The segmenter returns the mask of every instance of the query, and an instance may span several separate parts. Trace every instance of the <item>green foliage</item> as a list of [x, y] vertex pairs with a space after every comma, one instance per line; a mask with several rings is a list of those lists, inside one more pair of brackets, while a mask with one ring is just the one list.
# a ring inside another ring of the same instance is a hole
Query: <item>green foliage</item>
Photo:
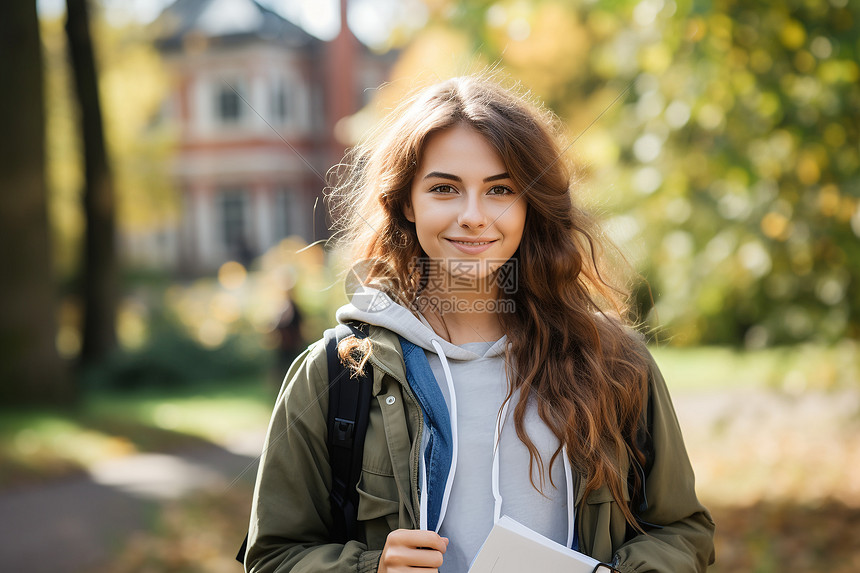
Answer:
[[635, 300], [652, 326], [666, 327], [661, 337], [679, 345], [714, 343], [758, 347], [807, 341], [830, 342], [860, 334], [860, 80], [860, 3], [845, 0], [737, 1], [700, 2], [651, 0], [610, 2], [475, 2], [433, 2], [433, 25], [454, 28], [469, 38], [474, 53], [506, 70], [555, 110], [569, 127], [573, 153], [587, 175], [579, 199], [606, 219], [608, 231], [650, 282], [635, 293]]
[[212, 381], [262, 375], [270, 360], [259, 347], [249, 342], [248, 337], [232, 336], [216, 348], [207, 348], [185, 334], [179, 326], [165, 321], [154, 325], [148, 343], [138, 350], [118, 350], [108, 359], [85, 372], [82, 378], [86, 387], [121, 390], [138, 390], [145, 388], [177, 389], [195, 387]]
[[[719, 2], [710, 12], [686, 20], [695, 29], [670, 67], [683, 72], [684, 81], [665, 74], [640, 93], [637, 105], [654, 97], [685, 104], [691, 111], [690, 121], [666, 135], [663, 154], [653, 163], [666, 177], [686, 180], [670, 189], [665, 183], [635, 208], [641, 219], [656, 224], [674, 201], [683, 213], [667, 225], [646, 225], [658, 231], [642, 233], [652, 257], [644, 267], [661, 295], [658, 316], [675, 326], [681, 343], [745, 341], [750, 346], [808, 340], [833, 341], [844, 335], [857, 336], [860, 325], [860, 303], [855, 286], [860, 278], [857, 200], [860, 196], [857, 110], [860, 106], [857, 59], [858, 30], [855, 25], [843, 26], [860, 16], [857, 6], [838, 8], [827, 2], [783, 3], [753, 2], [741, 4]], [[657, 134], [659, 125], [644, 126]]]

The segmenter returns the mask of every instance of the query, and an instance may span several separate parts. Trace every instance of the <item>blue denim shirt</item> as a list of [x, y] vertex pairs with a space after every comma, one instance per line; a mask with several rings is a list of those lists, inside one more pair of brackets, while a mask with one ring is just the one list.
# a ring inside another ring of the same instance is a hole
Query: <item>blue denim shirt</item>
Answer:
[[422, 348], [399, 336], [406, 368], [407, 381], [420, 404], [423, 414], [428, 439], [424, 454], [424, 464], [427, 475], [427, 525], [429, 530], [437, 530], [448, 475], [452, 464], [453, 448], [452, 428], [447, 404]]

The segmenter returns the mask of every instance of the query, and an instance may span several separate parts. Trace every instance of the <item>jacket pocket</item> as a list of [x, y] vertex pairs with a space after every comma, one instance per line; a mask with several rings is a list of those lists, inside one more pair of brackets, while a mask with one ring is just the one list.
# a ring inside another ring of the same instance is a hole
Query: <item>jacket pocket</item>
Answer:
[[[587, 539], [586, 547], [590, 547], [590, 555], [601, 561], [608, 562], [612, 560], [615, 551], [624, 542], [627, 528], [626, 521], [622, 510], [615, 501], [608, 486], [605, 484], [588, 495], [582, 516], [587, 524], [588, 531], [581, 532]], [[623, 492], [624, 502], [629, 504], [629, 493], [624, 483]]]
[[363, 529], [365, 541], [369, 549], [381, 550], [390, 532], [397, 528], [399, 522], [398, 515], [400, 505], [398, 492], [394, 475], [382, 475], [363, 470], [356, 488], [359, 496], [357, 512], [358, 525]]
[[357, 520], [366, 521], [397, 514], [399, 506], [399, 496], [394, 476], [381, 475], [363, 470], [356, 488], [359, 495], [359, 502], [357, 510]]

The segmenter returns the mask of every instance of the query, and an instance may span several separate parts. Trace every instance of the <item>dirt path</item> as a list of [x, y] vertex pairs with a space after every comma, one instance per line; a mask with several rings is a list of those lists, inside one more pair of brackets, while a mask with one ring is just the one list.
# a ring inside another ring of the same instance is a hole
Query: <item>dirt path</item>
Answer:
[[248, 486], [253, 481], [256, 470], [256, 454], [262, 441], [262, 435], [247, 436], [247, 444], [228, 449], [213, 445], [171, 454], [141, 454], [117, 458], [94, 466], [87, 475], [0, 494], [0, 550], [3, 571], [38, 573], [83, 573], [105, 565], [123, 546], [126, 539], [137, 531], [148, 530], [155, 524], [163, 504], [198, 491]]

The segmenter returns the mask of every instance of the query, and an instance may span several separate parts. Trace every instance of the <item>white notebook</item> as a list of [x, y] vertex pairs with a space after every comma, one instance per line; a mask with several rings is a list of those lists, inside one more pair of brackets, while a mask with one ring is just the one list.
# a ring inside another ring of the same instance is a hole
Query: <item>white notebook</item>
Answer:
[[599, 562], [591, 557], [564, 546], [536, 532], [507, 516], [502, 516], [494, 526], [470, 568], [468, 573], [521, 573], [525, 571], [539, 571], [543, 573], [592, 573]]

